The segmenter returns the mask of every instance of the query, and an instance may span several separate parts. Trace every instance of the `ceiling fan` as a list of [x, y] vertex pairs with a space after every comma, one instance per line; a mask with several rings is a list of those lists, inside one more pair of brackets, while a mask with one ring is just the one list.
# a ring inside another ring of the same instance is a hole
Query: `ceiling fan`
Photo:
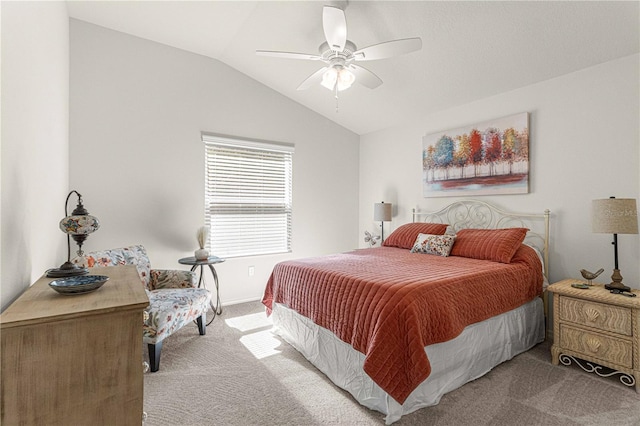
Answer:
[[337, 99], [338, 92], [349, 88], [355, 81], [373, 90], [382, 84], [382, 80], [371, 71], [353, 62], [378, 60], [400, 55], [422, 49], [422, 42], [420, 38], [409, 38], [390, 41], [377, 44], [358, 50], [355, 44], [347, 38], [346, 18], [343, 10], [332, 6], [323, 6], [323, 28], [326, 41], [319, 46], [319, 55], [278, 51], [257, 50], [256, 54], [266, 56], [295, 59], [301, 59], [323, 61], [326, 65], [307, 78], [298, 86], [297, 90], [307, 89], [313, 85], [319, 83], [330, 90], [334, 91]]

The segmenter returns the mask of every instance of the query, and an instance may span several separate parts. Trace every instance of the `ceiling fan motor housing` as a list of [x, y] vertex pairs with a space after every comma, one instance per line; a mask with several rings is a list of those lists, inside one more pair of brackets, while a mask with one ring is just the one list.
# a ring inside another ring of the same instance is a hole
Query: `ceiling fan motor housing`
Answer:
[[345, 44], [345, 49], [341, 52], [337, 51], [330, 48], [328, 43], [324, 42], [320, 45], [318, 50], [321, 55], [323, 61], [330, 63], [332, 59], [337, 58], [342, 58], [344, 62], [350, 61], [354, 59], [354, 54], [357, 50], [356, 46], [352, 41], [347, 40]]

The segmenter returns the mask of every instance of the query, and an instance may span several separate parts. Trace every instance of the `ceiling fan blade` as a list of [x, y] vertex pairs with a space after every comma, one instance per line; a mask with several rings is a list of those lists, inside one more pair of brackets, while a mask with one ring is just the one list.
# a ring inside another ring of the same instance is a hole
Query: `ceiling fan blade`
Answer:
[[330, 67], [323, 67], [310, 76], [301, 83], [297, 88], [297, 90], [305, 90], [312, 86], [316, 84], [319, 84], [322, 80], [324, 72]]
[[383, 83], [379, 77], [369, 70], [363, 67], [357, 65], [351, 64], [347, 68], [352, 71], [355, 76], [355, 81], [361, 84], [370, 89], [375, 89]]
[[276, 57], [290, 59], [296, 59], [317, 60], [321, 60], [322, 56], [310, 54], [290, 52], [276, 51], [256, 50], [256, 54], [262, 56]]
[[367, 47], [354, 52], [354, 59], [358, 61], [377, 60], [400, 55], [422, 49], [422, 42], [420, 38], [408, 38], [385, 42]]
[[344, 49], [347, 39], [347, 33], [346, 20], [344, 11], [338, 8], [330, 6], [323, 6], [323, 26], [325, 37], [330, 48], [335, 51], [342, 52]]

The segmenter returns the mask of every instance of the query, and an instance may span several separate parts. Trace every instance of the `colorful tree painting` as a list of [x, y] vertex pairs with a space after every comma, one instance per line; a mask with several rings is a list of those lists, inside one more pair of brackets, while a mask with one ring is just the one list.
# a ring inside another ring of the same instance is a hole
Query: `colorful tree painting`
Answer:
[[522, 113], [466, 127], [423, 136], [423, 191], [425, 197], [479, 195], [512, 193], [528, 193], [529, 158], [528, 113]]
[[474, 176], [477, 176], [477, 165], [481, 163], [483, 158], [482, 143], [481, 136], [477, 129], [473, 129], [470, 133], [470, 143], [471, 149], [470, 153], [471, 157], [471, 161], [474, 165]]

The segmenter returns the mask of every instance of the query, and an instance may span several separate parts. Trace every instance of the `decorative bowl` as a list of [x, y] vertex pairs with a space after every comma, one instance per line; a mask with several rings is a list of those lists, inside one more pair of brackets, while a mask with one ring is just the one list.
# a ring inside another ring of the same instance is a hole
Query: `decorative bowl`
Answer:
[[53, 280], [49, 284], [50, 287], [57, 292], [64, 295], [73, 295], [89, 293], [98, 289], [109, 279], [107, 276], [95, 275], [85, 275], [83, 276], [77, 276]]

